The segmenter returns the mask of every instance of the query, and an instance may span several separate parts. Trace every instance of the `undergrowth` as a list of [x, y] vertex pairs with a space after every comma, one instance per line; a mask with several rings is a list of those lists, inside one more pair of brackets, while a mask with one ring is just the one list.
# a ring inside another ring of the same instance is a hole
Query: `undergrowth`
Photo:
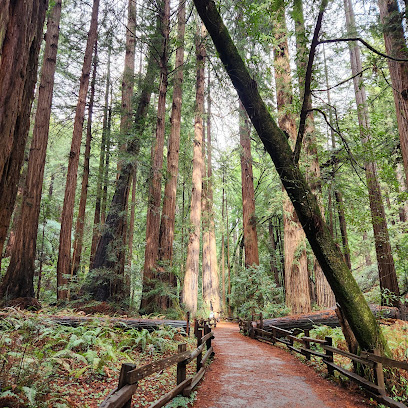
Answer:
[[[0, 317], [0, 407], [20, 408], [43, 407], [63, 408], [74, 407], [96, 407], [112, 389], [116, 387], [121, 364], [125, 362], [134, 362], [138, 367], [152, 361], [177, 352], [177, 344], [187, 342], [189, 350], [195, 347], [194, 339], [185, 338], [183, 329], [163, 327], [152, 332], [125, 327], [117, 327], [97, 319], [76, 327], [60, 325], [40, 314], [23, 313], [18, 310], [9, 309], [6, 317]], [[163, 378], [157, 380], [165, 383], [171, 381], [165, 372]], [[164, 389], [166, 384], [161, 384], [160, 389]]]

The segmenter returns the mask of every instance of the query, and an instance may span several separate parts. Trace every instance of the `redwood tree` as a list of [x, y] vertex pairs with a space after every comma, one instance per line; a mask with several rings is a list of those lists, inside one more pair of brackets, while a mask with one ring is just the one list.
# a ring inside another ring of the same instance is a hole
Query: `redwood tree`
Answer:
[[71, 262], [71, 238], [77, 176], [85, 110], [86, 100], [88, 90], [89, 80], [92, 62], [92, 55], [97, 36], [99, 0], [94, 0], [93, 3], [91, 21], [86, 44], [79, 89], [78, 100], [76, 108], [73, 133], [71, 148], [69, 158], [63, 208], [61, 216], [61, 226], [59, 247], [57, 269], [57, 299], [65, 299], [68, 293], [66, 288], [62, 287], [68, 284], [67, 276], [70, 274]]
[[204, 134], [203, 124], [204, 104], [204, 72], [206, 52], [204, 42], [201, 40], [205, 37], [206, 31], [204, 25], [201, 25], [201, 30], [197, 30], [200, 35], [197, 35], [196, 42], [196, 103], [194, 128], [193, 159], [192, 190], [190, 212], [190, 222], [191, 226], [188, 243], [186, 266], [182, 296], [182, 300], [187, 310], [195, 314], [197, 310], [198, 288], [199, 262], [200, 238], [201, 206], [202, 182], [202, 171], [203, 167], [202, 146]]
[[[390, 300], [393, 305], [397, 306], [401, 303], [399, 299], [400, 294], [389, 237], [387, 223], [380, 186], [377, 174], [377, 169], [375, 161], [370, 157], [365, 164], [365, 170], [374, 237], [381, 291], [384, 295], [386, 290], [393, 296]], [[369, 119], [365, 88], [362, 78], [362, 65], [359, 45], [356, 43], [349, 43], [349, 48], [354, 88], [356, 100], [358, 118], [360, 129], [361, 140], [371, 157], [372, 155], [371, 139]], [[349, 35], [355, 34], [356, 27], [354, 18], [354, 14], [350, 0], [344, 0], [347, 29]], [[382, 295], [382, 305], [387, 301]]]
[[36, 248], [37, 234], [45, 161], [48, 138], [54, 80], [59, 33], [59, 24], [61, 13], [61, 0], [57, 0], [49, 14], [47, 26], [46, 40], [38, 94], [38, 100], [25, 184], [21, 206], [20, 218], [16, 232], [8, 269], [0, 287], [0, 294], [9, 298], [30, 297], [34, 296], [33, 280], [35, 269]]
[[[283, 205], [284, 227], [285, 279], [286, 299], [286, 303], [291, 309], [293, 313], [306, 313], [311, 311], [311, 303], [309, 285], [309, 278], [307, 266], [307, 260], [305, 235], [294, 207], [289, 198], [286, 198]], [[286, 24], [283, 10], [279, 10], [273, 27], [274, 35], [277, 44], [274, 50], [275, 68], [275, 79], [277, 94], [278, 122], [280, 128], [286, 132], [293, 146], [296, 141], [297, 132], [294, 114], [291, 110], [293, 103], [292, 83], [290, 71], [289, 58], [289, 53]]]
[[[176, 286], [176, 277], [170, 270], [172, 260], [175, 222], [176, 200], [179, 156], [181, 117], [183, 75], [184, 53], [185, 15], [185, 0], [179, 0], [178, 17], [178, 27], [177, 40], [178, 46], [176, 51], [175, 72], [173, 91], [173, 99], [171, 117], [171, 128], [168, 145], [167, 160], [167, 171], [168, 175], [166, 179], [159, 235], [159, 254], [158, 259], [163, 269], [163, 275], [162, 280], [167, 281], [171, 288]], [[169, 307], [171, 303], [170, 297], [166, 295], [161, 297], [160, 305], [162, 309]]]
[[159, 250], [160, 213], [161, 195], [161, 184], [163, 164], [163, 155], [165, 135], [166, 100], [168, 80], [168, 60], [170, 21], [170, 0], [163, 0], [160, 6], [160, 31], [162, 39], [162, 47], [159, 58], [160, 74], [158, 104], [157, 113], [156, 136], [152, 144], [151, 155], [151, 172], [148, 199], [148, 204], [146, 226], [146, 235], [145, 258], [143, 273], [143, 293], [141, 307], [144, 312], [150, 312], [154, 310], [154, 297], [149, 293], [154, 286], [153, 281], [156, 276], [155, 269], [157, 270], [157, 262]]
[[37, 78], [38, 58], [41, 42], [43, 38], [43, 26], [48, 4], [48, 0], [17, 0], [13, 1], [5, 0], [0, 5], [0, 128], [1, 135], [0, 154], [0, 258], [3, 251], [3, 248], [14, 207], [21, 167], [24, 159], [24, 151], [30, 124], [31, 105], [34, 97], [34, 89]]

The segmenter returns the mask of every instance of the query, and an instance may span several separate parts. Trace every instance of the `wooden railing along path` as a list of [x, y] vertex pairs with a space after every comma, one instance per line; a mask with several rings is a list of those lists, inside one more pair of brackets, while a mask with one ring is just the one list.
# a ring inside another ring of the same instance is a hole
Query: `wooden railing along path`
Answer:
[[[408, 363], [381, 356], [379, 350], [373, 350], [370, 352], [362, 352], [361, 355], [356, 355], [346, 351], [333, 347], [333, 338], [326, 336], [324, 340], [309, 337], [309, 330], [304, 330], [304, 337], [295, 337], [293, 330], [287, 330], [272, 326], [268, 326], [268, 331], [264, 330], [262, 316], [261, 314], [259, 322], [245, 321], [240, 319], [239, 324], [241, 330], [250, 337], [269, 343], [274, 344], [277, 342], [284, 344], [291, 350], [304, 355], [309, 361], [312, 356], [322, 359], [326, 365], [329, 375], [334, 375], [334, 371], [337, 371], [343, 375], [356, 382], [363, 388], [368, 395], [377, 401], [391, 408], [408, 408], [402, 403], [394, 400], [386, 394], [383, 368], [386, 367], [402, 369], [408, 371]], [[334, 353], [343, 356], [370, 369], [373, 381], [346, 369], [334, 363]], [[320, 345], [324, 352], [317, 351], [315, 345]], [[299, 343], [302, 345], [295, 348], [295, 343]]]
[[[150, 408], [158, 408], [163, 406], [173, 399], [177, 395], [189, 396], [194, 388], [202, 378], [206, 370], [205, 363], [214, 353], [211, 341], [214, 337], [214, 333], [206, 321], [202, 326], [196, 319], [194, 325], [194, 333], [197, 339], [197, 348], [192, 351], [186, 351], [186, 343], [178, 345], [178, 354], [154, 362], [138, 368], [134, 364], [128, 363], [123, 364], [119, 376], [118, 387], [110, 393], [106, 399], [100, 404], [99, 408], [130, 408], [132, 396], [136, 391], [139, 381], [170, 366], [177, 364], [177, 386], [158, 400], [151, 404]], [[187, 378], [186, 373], [186, 366], [195, 359], [196, 361], [196, 374]], [[207, 350], [203, 356], [205, 346]]]

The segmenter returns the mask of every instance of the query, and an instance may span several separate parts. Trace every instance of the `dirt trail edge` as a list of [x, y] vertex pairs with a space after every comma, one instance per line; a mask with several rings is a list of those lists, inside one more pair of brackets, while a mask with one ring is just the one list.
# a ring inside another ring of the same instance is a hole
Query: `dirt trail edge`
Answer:
[[279, 348], [245, 337], [240, 333], [237, 324], [223, 323], [218, 323], [215, 332], [215, 339], [213, 343], [215, 351], [215, 359], [208, 370], [202, 383], [198, 388], [196, 401], [192, 407], [197, 408], [210, 408], [214, 407], [233, 408], [247, 407], [262, 408], [297, 408], [301, 407], [320, 408], [358, 408], [369, 407], [370, 403], [362, 396], [337, 386], [322, 378], [310, 367], [302, 363], [289, 353]]

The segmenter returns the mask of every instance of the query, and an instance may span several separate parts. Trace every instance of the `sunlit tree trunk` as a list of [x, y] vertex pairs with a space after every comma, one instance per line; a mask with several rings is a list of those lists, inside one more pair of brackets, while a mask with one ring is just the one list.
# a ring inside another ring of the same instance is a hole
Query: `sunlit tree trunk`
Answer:
[[[376, 164], [371, 157], [365, 162], [366, 172], [366, 177], [374, 235], [381, 291], [383, 296], [387, 290], [393, 298], [388, 301], [395, 306], [399, 305], [399, 297], [400, 293], [390, 243], [387, 224], [380, 186], [378, 180]], [[362, 142], [367, 150], [371, 152], [371, 141], [367, 102], [365, 88], [361, 77], [358, 73], [362, 72], [362, 65], [359, 45], [356, 43], [349, 43], [350, 57], [357, 108], [358, 117]], [[354, 14], [350, 0], [344, 0], [347, 29], [349, 35], [354, 35], [356, 30]], [[382, 295], [382, 305], [386, 300]]]
[[192, 190], [190, 212], [190, 221], [191, 227], [189, 237], [182, 299], [186, 309], [195, 314], [197, 310], [198, 286], [199, 262], [200, 238], [201, 206], [203, 157], [202, 158], [203, 128], [204, 98], [204, 71], [206, 51], [203, 40], [206, 32], [204, 25], [201, 25], [201, 34], [196, 37], [196, 58], [197, 62], [196, 77], [196, 104], [194, 129]]
[[159, 61], [160, 71], [160, 79], [157, 115], [156, 136], [152, 146], [151, 154], [152, 158], [150, 183], [149, 187], [147, 217], [146, 224], [146, 235], [145, 258], [143, 274], [143, 292], [141, 305], [141, 309], [146, 313], [152, 312], [155, 307], [154, 297], [149, 293], [154, 286], [153, 280], [158, 276], [156, 273], [159, 248], [160, 215], [161, 193], [161, 185], [163, 165], [163, 155], [165, 135], [166, 100], [168, 80], [168, 58], [170, 19], [170, 0], [162, 0], [160, 9], [161, 19], [160, 30], [162, 38], [163, 44]]
[[[305, 240], [305, 235], [294, 208], [288, 197], [283, 204], [284, 225], [285, 280], [286, 303], [291, 309], [293, 313], [306, 313], [311, 311], [311, 304]], [[274, 50], [275, 68], [275, 78], [277, 94], [278, 122], [281, 129], [287, 133], [291, 142], [295, 144], [297, 133], [295, 119], [293, 114], [290, 110], [293, 102], [291, 78], [290, 72], [288, 44], [286, 36], [287, 31], [284, 13], [280, 11], [276, 20], [276, 24], [273, 28], [276, 42], [276, 46]]]
[[16, 232], [8, 269], [0, 287], [0, 295], [8, 298], [33, 297], [34, 293], [33, 280], [35, 269], [36, 247], [42, 187], [48, 138], [54, 80], [59, 33], [59, 24], [61, 13], [61, 0], [56, 0], [48, 18], [46, 39], [38, 96], [38, 100], [27, 171], [21, 206], [20, 218]]
[[[205, 198], [206, 204], [205, 208], [206, 212], [206, 224], [203, 231], [203, 283], [206, 277], [207, 284], [203, 289], [203, 300], [208, 310], [214, 312], [215, 316], [219, 316], [221, 309], [221, 303], [219, 289], [219, 282], [215, 233], [215, 226], [213, 206], [212, 170], [212, 151], [211, 128], [211, 102], [210, 69], [208, 69], [207, 104], [207, 134], [206, 153], [205, 159], [206, 165], [206, 191]], [[206, 258], [204, 256], [204, 246], [207, 245]], [[207, 273], [204, 272], [206, 268]], [[205, 263], [207, 266], [205, 269]]]
[[[171, 269], [173, 253], [173, 248], [175, 221], [176, 201], [178, 171], [180, 140], [181, 116], [183, 75], [184, 53], [185, 13], [185, 0], [179, 0], [178, 17], [178, 32], [177, 37], [178, 47], [176, 51], [175, 72], [173, 92], [173, 99], [171, 117], [171, 128], [168, 145], [167, 162], [167, 176], [164, 193], [163, 205], [159, 236], [159, 260], [163, 268], [164, 280], [173, 288], [177, 286], [176, 278]], [[171, 306], [171, 299], [167, 296], [162, 296], [160, 302], [161, 308], [164, 309]]]
[[31, 105], [34, 97], [34, 89], [37, 78], [38, 58], [40, 46], [43, 36], [43, 27], [48, 1], [44, 0], [17, 0], [13, 1], [5, 0], [0, 5], [0, 124], [1, 133], [0, 154], [0, 259], [14, 207], [18, 184], [30, 122]]
[[61, 226], [58, 257], [57, 268], [57, 299], [61, 300], [67, 298], [67, 288], [65, 287], [68, 283], [67, 277], [70, 273], [71, 261], [71, 239], [76, 185], [84, 118], [87, 93], [88, 89], [92, 60], [92, 55], [97, 36], [99, 0], [94, 0], [93, 3], [91, 21], [86, 45], [81, 77], [77, 104], [76, 109], [73, 134], [68, 166], [63, 208], [61, 216]]
[[82, 252], [86, 205], [88, 192], [89, 173], [90, 169], [89, 165], [91, 149], [93, 109], [95, 94], [95, 90], [97, 67], [97, 42], [95, 42], [94, 54], [93, 71], [91, 83], [90, 95], [88, 108], [87, 129], [84, 157], [83, 171], [80, 200], [77, 219], [76, 223], [71, 270], [71, 278], [76, 275], [79, 270]]

